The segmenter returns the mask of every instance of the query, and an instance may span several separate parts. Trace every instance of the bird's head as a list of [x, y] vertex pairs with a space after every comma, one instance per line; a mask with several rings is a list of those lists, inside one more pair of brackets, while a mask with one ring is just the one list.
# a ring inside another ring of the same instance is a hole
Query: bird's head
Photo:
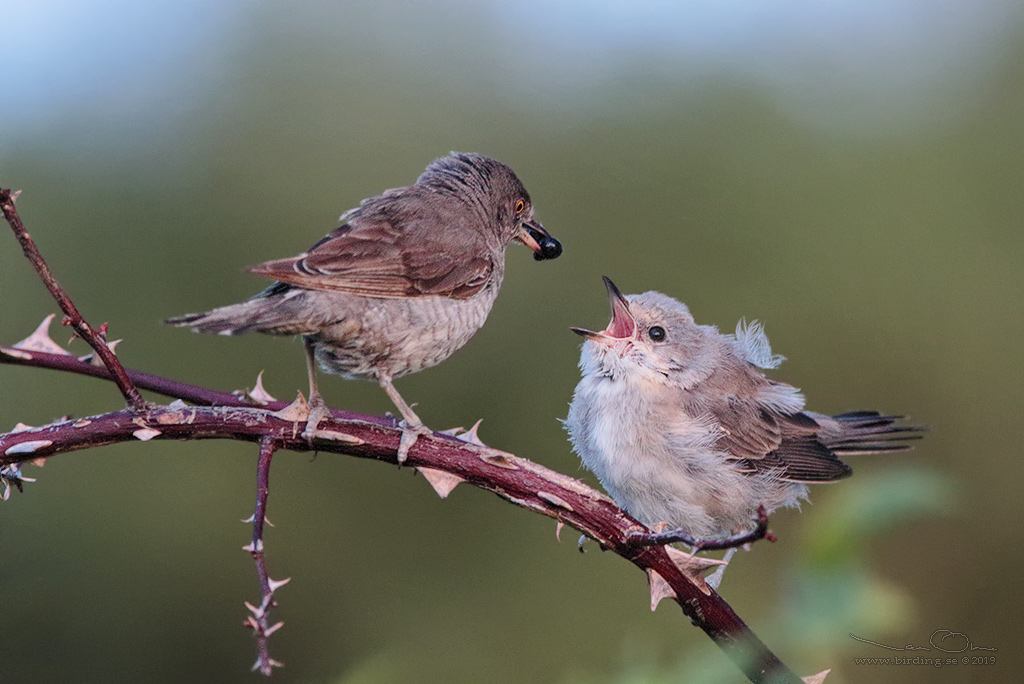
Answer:
[[697, 325], [685, 304], [659, 292], [651, 291], [637, 295], [623, 295], [609, 278], [603, 277], [612, 307], [612, 320], [604, 330], [596, 332], [580, 328], [571, 328], [574, 332], [586, 338], [580, 362], [584, 375], [594, 374], [615, 379], [633, 379], [688, 387], [708, 376], [712, 368], [711, 357], [715, 350], [707, 328]]
[[485, 223], [503, 244], [516, 240], [533, 250], [535, 260], [555, 259], [563, 252], [559, 241], [552, 237], [534, 216], [534, 208], [529, 194], [512, 169], [498, 161], [479, 154], [452, 152], [450, 156], [435, 160], [419, 179], [418, 183], [428, 184], [461, 198], [478, 209]]

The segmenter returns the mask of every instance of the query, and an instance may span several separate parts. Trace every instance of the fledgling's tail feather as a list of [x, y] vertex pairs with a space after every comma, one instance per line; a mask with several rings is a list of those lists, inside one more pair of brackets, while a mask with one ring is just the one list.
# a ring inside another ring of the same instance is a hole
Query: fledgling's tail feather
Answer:
[[896, 421], [903, 420], [905, 416], [886, 416], [874, 411], [854, 411], [833, 416], [831, 428], [821, 435], [823, 443], [836, 454], [847, 455], [904, 451], [913, 447], [902, 442], [923, 438], [921, 433], [927, 430], [926, 426], [895, 425]]

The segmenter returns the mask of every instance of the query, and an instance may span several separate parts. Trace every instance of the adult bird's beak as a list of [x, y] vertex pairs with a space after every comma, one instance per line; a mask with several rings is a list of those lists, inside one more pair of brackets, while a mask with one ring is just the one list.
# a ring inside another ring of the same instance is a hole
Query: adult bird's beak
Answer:
[[628, 303], [622, 293], [607, 276], [602, 276], [608, 293], [612, 310], [612, 319], [605, 331], [595, 332], [580, 328], [570, 328], [573, 332], [592, 340], [609, 344], [621, 341], [631, 340], [636, 336], [637, 326], [635, 320], [629, 310]]
[[562, 248], [558, 240], [552, 237], [538, 221], [530, 220], [522, 224], [515, 239], [533, 250], [535, 260], [545, 260], [557, 258], [562, 252]]

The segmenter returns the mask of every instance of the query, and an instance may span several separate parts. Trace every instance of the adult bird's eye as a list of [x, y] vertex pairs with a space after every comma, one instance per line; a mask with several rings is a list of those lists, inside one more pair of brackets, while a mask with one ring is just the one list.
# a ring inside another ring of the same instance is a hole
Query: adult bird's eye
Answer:
[[517, 216], [522, 213], [525, 207], [525, 204], [523, 200], [518, 200], [515, 206], [515, 212]]
[[657, 342], [663, 341], [666, 337], [666, 333], [663, 327], [659, 326], [653, 326], [648, 330], [648, 335], [651, 340]]

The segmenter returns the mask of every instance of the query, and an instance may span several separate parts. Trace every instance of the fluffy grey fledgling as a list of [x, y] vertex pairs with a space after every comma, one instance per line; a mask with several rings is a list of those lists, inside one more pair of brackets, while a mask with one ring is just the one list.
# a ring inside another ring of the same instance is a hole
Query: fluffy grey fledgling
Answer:
[[258, 265], [250, 271], [278, 281], [251, 299], [205, 313], [184, 315], [166, 322], [201, 332], [234, 335], [252, 331], [277, 335], [303, 335], [309, 368], [311, 413], [304, 433], [310, 440], [326, 412], [316, 384], [315, 363], [331, 374], [377, 381], [393, 401], [410, 428], [404, 432], [399, 456], [402, 461], [418, 434], [430, 433], [393, 386], [391, 380], [438, 364], [462, 346], [484, 323], [502, 283], [506, 246], [514, 239], [533, 249], [537, 260], [557, 258], [562, 248], [535, 219], [530, 196], [512, 169], [497, 161], [477, 154], [453, 153], [430, 164], [413, 186], [388, 190], [340, 216], [341, 225], [303, 254]]
[[777, 367], [784, 357], [773, 355], [761, 325], [740, 323], [734, 335], [720, 334], [716, 327], [696, 324], [685, 304], [658, 292], [625, 296], [605, 277], [614, 315], [606, 331], [572, 330], [586, 337], [580, 363], [583, 377], [575, 392], [566, 423], [575, 450], [620, 506], [649, 527], [662, 522], [702, 540], [722, 539], [751, 528], [760, 505], [769, 512], [783, 506], [796, 506], [807, 497], [807, 482], [832, 482], [852, 474], [839, 455], [899, 451], [909, 447], [894, 441], [915, 437], [920, 428], [893, 425], [900, 418], [861, 410], [831, 417], [803, 410], [805, 400], [797, 388], [766, 377], [761, 369]]

